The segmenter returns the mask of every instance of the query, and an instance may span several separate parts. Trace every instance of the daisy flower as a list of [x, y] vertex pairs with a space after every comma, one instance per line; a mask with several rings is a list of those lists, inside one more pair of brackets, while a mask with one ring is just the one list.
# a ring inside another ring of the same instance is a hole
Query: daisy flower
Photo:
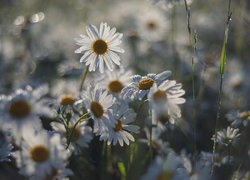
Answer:
[[78, 89], [79, 84], [77, 81], [67, 80], [60, 80], [55, 83], [55, 84], [51, 89], [51, 94], [55, 97], [57, 98], [58, 103], [55, 104], [57, 104], [67, 106], [65, 105], [70, 105], [72, 106], [78, 97], [79, 93], [79, 87]]
[[242, 124], [246, 127], [250, 120], [250, 111], [241, 111], [243, 112], [237, 111], [233, 111], [227, 114], [226, 115], [226, 119], [227, 117], [228, 121], [230, 121], [232, 126], [234, 127], [238, 127]]
[[159, 84], [165, 80], [171, 75], [171, 71], [165, 71], [159, 74], [148, 74], [145, 76], [135, 75], [131, 77], [132, 81], [128, 86], [124, 87], [121, 93], [122, 93], [123, 100], [124, 99], [126, 100], [131, 99], [137, 99], [142, 100], [149, 92], [155, 83], [158, 84]]
[[187, 180], [189, 179], [187, 171], [183, 165], [180, 157], [176, 155], [172, 150], [171, 152], [169, 152], [166, 158], [164, 158], [157, 156], [155, 160], [149, 167], [147, 172], [142, 178], [142, 180], [157, 180], [155, 179], [164, 180], [169, 179], [173, 180], [177, 180], [181, 179], [183, 180]]
[[42, 86], [38, 88], [33, 90], [29, 85], [26, 89], [18, 89], [14, 94], [7, 96], [4, 95], [0, 97], [0, 111], [1, 115], [0, 120], [1, 127], [3, 131], [10, 130], [16, 141], [18, 143], [25, 128], [30, 123], [34, 128], [38, 130], [42, 127], [41, 122], [38, 115], [42, 115], [52, 117], [50, 116], [54, 116], [54, 112], [47, 106], [45, 104], [40, 98], [48, 92], [48, 86]]
[[105, 64], [111, 72], [114, 68], [114, 64], [118, 65], [119, 67], [120, 63], [120, 57], [116, 54], [119, 53], [123, 53], [124, 51], [123, 49], [119, 47], [123, 34], [119, 33], [116, 33], [116, 28], [112, 28], [112, 30], [107, 24], [102, 22], [99, 29], [95, 26], [94, 25], [90, 25], [86, 27], [86, 31], [88, 36], [84, 35], [80, 35], [80, 37], [76, 39], [76, 44], [80, 46], [75, 52], [76, 53], [82, 53], [83, 55], [80, 60], [80, 62], [84, 62], [86, 66], [89, 66], [89, 71], [94, 71], [98, 68], [101, 73], [105, 72], [104, 71], [104, 64]]
[[13, 145], [8, 142], [1, 139], [0, 140], [0, 162], [5, 161], [9, 162], [10, 160], [9, 158], [11, 154], [11, 150], [14, 148]]
[[129, 145], [129, 141], [133, 141], [135, 140], [133, 136], [129, 133], [131, 132], [135, 133], [139, 133], [139, 126], [134, 125], [130, 125], [134, 120], [136, 116], [136, 114], [133, 110], [129, 108], [127, 104], [124, 103], [120, 105], [120, 106], [115, 113], [116, 113], [114, 118], [116, 119], [115, 126], [113, 127], [109, 127], [105, 133], [101, 134], [100, 139], [101, 140], [107, 140], [109, 146], [112, 142], [113, 145], [116, 145], [118, 141], [121, 147], [122, 146], [123, 146], [125, 141], [125, 144]]
[[141, 38], [152, 42], [164, 40], [165, 35], [166, 37], [166, 32], [168, 28], [168, 21], [166, 17], [162, 12], [158, 10], [154, 10], [150, 9], [151, 10], [144, 10], [143, 12], [139, 13], [136, 19], [137, 21], [137, 30], [138, 34]]
[[[232, 144], [233, 146], [236, 143], [239, 138], [240, 134], [239, 133], [239, 129], [235, 129], [230, 127], [229, 125], [227, 128], [228, 129], [224, 129], [222, 130], [217, 132], [217, 137], [216, 142], [223, 145], [227, 146]], [[215, 140], [215, 137], [213, 137], [212, 140]]]
[[115, 121], [112, 115], [113, 112], [114, 98], [111, 94], [108, 94], [108, 91], [98, 87], [98, 86], [92, 87], [94, 86], [88, 86], [87, 90], [83, 92], [82, 96], [82, 100], [77, 101], [76, 104], [77, 106], [82, 105], [86, 108], [94, 122], [94, 130], [93, 128], [94, 133], [98, 134], [99, 135], [106, 130], [109, 126], [113, 126]]
[[204, 166], [203, 162], [199, 158], [195, 163], [191, 161], [192, 159], [193, 158], [184, 151], [182, 151], [180, 156], [184, 167], [185, 167], [188, 173], [189, 177], [190, 180], [199, 180], [197, 179], [207, 180], [211, 179], [210, 170], [211, 167], [209, 166]]
[[[152, 87], [148, 96], [151, 106], [154, 111], [156, 115], [160, 117], [166, 114], [166, 112], [169, 117], [169, 122], [173, 124], [175, 123], [175, 120], [181, 117], [181, 111], [178, 105], [184, 103], [185, 99], [180, 97], [185, 94], [185, 92], [182, 88], [182, 85], [173, 80], [166, 80], [158, 86], [156, 84]], [[153, 124], [157, 124], [157, 122], [153, 122]]]
[[[77, 152], [75, 151], [74, 150], [78, 147], [76, 146], [83, 147], [88, 147], [88, 143], [92, 140], [93, 136], [92, 132], [92, 128], [86, 125], [86, 122], [84, 122], [78, 123], [76, 127], [74, 128], [73, 128], [76, 122], [77, 122], [77, 118], [72, 116], [71, 121], [69, 121], [69, 125], [70, 133], [73, 129], [71, 140], [71, 142], [69, 147], [73, 152]], [[55, 131], [56, 132], [57, 132], [63, 136], [66, 143], [66, 130], [63, 124], [58, 122], [51, 122], [50, 124]]]
[[128, 85], [131, 81], [130, 76], [131, 78], [132, 72], [129, 70], [125, 70], [124, 68], [120, 68], [113, 71], [107, 71], [104, 76], [102, 76], [97, 80], [98, 84], [99, 85], [105, 89], [106, 89], [115, 96], [118, 97], [120, 94], [123, 88]]
[[156, 128], [152, 128], [151, 136], [150, 134], [150, 130], [147, 128], [144, 129], [146, 135], [146, 139], [140, 139], [139, 141], [143, 143], [145, 143], [152, 148], [161, 154], [163, 153], [167, 153], [169, 150], [168, 143], [164, 142], [160, 137], [163, 131], [161, 130], [163, 129]]
[[15, 155], [17, 163], [17, 165], [20, 169], [20, 174], [29, 177], [33, 175], [41, 178], [51, 175], [55, 169], [61, 169], [62, 164], [66, 162], [70, 154], [65, 148], [62, 144], [59, 134], [53, 133], [55, 134], [49, 134], [47, 131], [43, 130], [35, 132], [29, 129], [23, 134], [23, 140], [20, 151], [16, 151]]
[[69, 180], [69, 177], [67, 176], [72, 176], [74, 174], [72, 170], [67, 168], [66, 167], [68, 163], [66, 161], [66, 163], [62, 161], [61, 162], [60, 164], [59, 162], [57, 167], [53, 167], [51, 171], [47, 174], [43, 174], [39, 173], [35, 174], [28, 179], [32, 180]]

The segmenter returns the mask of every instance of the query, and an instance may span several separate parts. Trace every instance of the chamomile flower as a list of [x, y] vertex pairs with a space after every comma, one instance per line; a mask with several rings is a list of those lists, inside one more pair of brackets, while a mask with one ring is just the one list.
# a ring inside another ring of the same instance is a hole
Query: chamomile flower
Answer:
[[136, 19], [137, 21], [137, 30], [138, 34], [141, 38], [151, 42], [155, 42], [157, 41], [164, 40], [168, 27], [168, 20], [164, 14], [160, 11], [159, 10], [155, 10], [149, 9], [151, 10], [145, 10], [138, 15]]
[[195, 180], [202, 179], [207, 180], [211, 179], [210, 171], [211, 167], [209, 166], [204, 166], [200, 158], [199, 160], [195, 162], [196, 163], [192, 162], [192, 157], [189, 155], [184, 151], [182, 151], [180, 156], [184, 166], [186, 169], [188, 173], [189, 177], [190, 180]]
[[187, 180], [189, 179], [187, 171], [183, 165], [180, 157], [176, 155], [172, 150], [171, 152], [169, 152], [166, 158], [158, 157], [156, 157], [155, 161], [152, 163], [148, 169], [147, 173], [142, 177], [142, 180], [158, 180], [156, 179], [165, 180], [169, 180], [167, 179], [175, 180], [184, 179], [182, 180]]
[[145, 128], [146, 139], [139, 139], [139, 142], [145, 143], [154, 150], [160, 154], [167, 153], [168, 153], [169, 150], [168, 143], [163, 141], [160, 137], [160, 136], [162, 133], [163, 132], [162, 129], [158, 128], [152, 128], [152, 131], [150, 135], [150, 130], [147, 128]]
[[[88, 147], [88, 143], [92, 140], [93, 136], [92, 132], [92, 128], [86, 125], [86, 122], [84, 122], [78, 123], [76, 127], [74, 128], [73, 128], [76, 123], [77, 123], [77, 119], [76, 117], [72, 117], [70, 122], [69, 123], [69, 127], [70, 133], [72, 133], [70, 146], [68, 147], [74, 152], [78, 152], [74, 150], [76, 150], [78, 146], [81, 147]], [[63, 124], [58, 122], [52, 122], [50, 123], [52, 127], [52, 128], [62, 136], [65, 140], [66, 143], [66, 139], [67, 133], [66, 135], [66, 130]]]
[[[239, 129], [235, 129], [230, 127], [229, 125], [227, 128], [228, 129], [224, 129], [222, 130], [217, 132], [217, 137], [216, 142], [223, 145], [227, 146], [230, 145], [234, 145], [237, 141], [238, 140], [240, 135], [239, 133]], [[214, 140], [215, 140], [215, 137], [211, 138]]]
[[[166, 114], [169, 116], [169, 122], [173, 124], [175, 123], [175, 120], [181, 117], [181, 111], [178, 105], [184, 103], [185, 99], [180, 97], [185, 94], [185, 92], [182, 88], [182, 85], [173, 80], [166, 80], [157, 87], [156, 83], [153, 87], [152, 87], [148, 96], [151, 105], [157, 116], [167, 115]], [[157, 122], [153, 122], [153, 124], [157, 124]]]
[[38, 130], [42, 127], [41, 122], [38, 115], [50, 116], [54, 115], [53, 111], [46, 106], [43, 101], [40, 100], [41, 97], [48, 92], [47, 86], [42, 86], [38, 88], [33, 90], [29, 85], [26, 89], [18, 89], [14, 94], [7, 96], [4, 95], [0, 97], [0, 110], [1, 114], [0, 121], [1, 127], [3, 131], [7, 130], [11, 130], [11, 132], [15, 139], [18, 144], [25, 127], [30, 124], [36, 129]]
[[165, 80], [171, 75], [171, 71], [165, 71], [159, 74], [148, 74], [145, 76], [135, 75], [131, 77], [132, 81], [131, 83], [122, 90], [122, 95], [123, 99], [127, 100], [130, 99], [137, 99], [142, 100], [149, 92], [155, 83], [158, 84], [159, 84]]
[[246, 127], [250, 120], [250, 111], [241, 111], [243, 112], [237, 111], [231, 111], [233, 112], [228, 112], [230, 113], [226, 114], [226, 116], [228, 120], [229, 121], [230, 121], [232, 126], [237, 128], [238, 127], [242, 124]]
[[94, 130], [93, 128], [94, 133], [98, 134], [99, 135], [106, 130], [109, 126], [113, 126], [115, 121], [112, 115], [113, 112], [114, 98], [111, 94], [108, 94], [108, 91], [98, 87], [98, 86], [92, 87], [94, 86], [89, 86], [86, 91], [83, 92], [82, 97], [83, 99], [76, 102], [77, 105], [81, 104], [82, 105], [86, 108], [94, 122]]
[[41, 179], [52, 173], [54, 169], [61, 169], [62, 163], [66, 162], [70, 154], [65, 148], [62, 144], [59, 134], [53, 133], [55, 134], [49, 134], [47, 131], [43, 130], [36, 132], [29, 129], [25, 132], [23, 136], [23, 140], [20, 151], [16, 151], [15, 154], [17, 165], [20, 169], [20, 174], [29, 177], [35, 175]]
[[12, 149], [14, 148], [13, 145], [8, 142], [1, 139], [0, 140], [0, 162], [5, 161], [9, 162], [10, 160], [9, 158], [11, 154]]
[[114, 118], [116, 119], [115, 126], [113, 127], [109, 127], [105, 133], [101, 134], [100, 139], [101, 140], [107, 140], [108, 145], [112, 144], [115, 145], [118, 143], [122, 146], [125, 144], [129, 145], [129, 141], [133, 141], [135, 140], [133, 136], [129, 133], [131, 132], [135, 133], [139, 133], [139, 126], [134, 125], [130, 125], [130, 123], [131, 123], [135, 120], [136, 114], [133, 110], [128, 107], [127, 104], [124, 103], [119, 106], [119, 108], [113, 113], [116, 113]]
[[77, 98], [78, 98], [79, 92], [79, 87], [78, 89], [79, 84], [78, 82], [71, 80], [60, 80], [55, 83], [55, 84], [51, 89], [51, 94], [55, 97], [56, 97], [58, 102], [55, 104], [61, 105], [65, 105], [63, 106], [69, 105], [73, 105]]
[[80, 37], [76, 39], [76, 44], [80, 46], [75, 52], [76, 53], [82, 53], [83, 55], [80, 60], [80, 62], [84, 62], [86, 66], [89, 66], [89, 71], [95, 71], [97, 68], [102, 74], [104, 71], [104, 63], [111, 72], [114, 68], [114, 65], [120, 65], [120, 57], [116, 54], [119, 53], [123, 53], [124, 51], [123, 49], [118, 46], [122, 43], [121, 39], [123, 35], [124, 34], [118, 33], [116, 32], [116, 28], [112, 28], [112, 30], [107, 24], [102, 22], [99, 29], [95, 26], [94, 25], [90, 25], [86, 27], [86, 31], [88, 36], [84, 35], [80, 35]]
[[29, 179], [32, 180], [69, 180], [69, 176], [72, 176], [74, 174], [72, 170], [67, 168], [66, 167], [67, 163], [62, 162], [60, 165], [61, 166], [55, 167], [57, 168], [53, 167], [53, 169], [47, 174], [36, 174], [30, 177]]
[[123, 68], [119, 68], [121, 69], [117, 69], [111, 72], [112, 71], [107, 71], [104, 76], [103, 76], [97, 80], [98, 84], [103, 88], [106, 89], [115, 96], [121, 95], [120, 94], [121, 92], [124, 87], [128, 85], [131, 81], [130, 76], [131, 78], [132, 73], [130, 70], [126, 70]]

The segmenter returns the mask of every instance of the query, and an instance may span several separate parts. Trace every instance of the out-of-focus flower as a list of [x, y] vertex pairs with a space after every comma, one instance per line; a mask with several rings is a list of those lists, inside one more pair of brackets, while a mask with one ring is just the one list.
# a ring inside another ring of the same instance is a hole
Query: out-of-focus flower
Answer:
[[162, 129], [155, 127], [153, 127], [151, 131], [152, 131], [150, 135], [150, 130], [147, 128], [145, 128], [146, 139], [139, 139], [139, 142], [145, 143], [154, 150], [158, 153], [161, 154], [166, 154], [168, 153], [170, 148], [168, 147], [168, 143], [163, 141], [161, 137], [160, 139], [161, 132], [162, 134]]
[[127, 100], [130, 99], [137, 99], [142, 100], [149, 92], [155, 83], [159, 85], [161, 83], [168, 78], [172, 74], [171, 71], [165, 71], [159, 74], [148, 74], [145, 76], [136, 75], [132, 76], [132, 83], [131, 83], [122, 90], [122, 95], [123, 99]]
[[13, 145], [8, 142], [1, 139], [0, 140], [0, 162], [5, 161], [9, 162], [10, 160], [9, 158], [11, 154], [11, 150], [13, 149]]
[[238, 140], [240, 135], [239, 133], [239, 129], [235, 129], [230, 127], [229, 125], [227, 128], [228, 129], [224, 129], [222, 130], [217, 132], [217, 139], [214, 138], [216, 137], [211, 138], [215, 141], [215, 139], [217, 143], [227, 146], [230, 145], [234, 145], [237, 141]]
[[152, 163], [148, 169], [147, 173], [142, 177], [142, 180], [151, 180], [155, 179], [166, 180], [170, 179], [173, 180], [177, 180], [181, 179], [184, 180], [188, 180], [189, 178], [188, 173], [184, 166], [183, 165], [180, 157], [176, 155], [172, 150], [171, 152], [169, 152], [166, 158], [158, 157], [156, 157], [155, 161]]
[[[185, 92], [182, 88], [182, 86], [180, 83], [176, 83], [176, 81], [170, 80], [166, 80], [157, 87], [156, 83], [151, 89], [148, 95], [150, 102], [151, 105], [154, 111], [156, 112], [156, 116], [161, 117], [159, 116], [165, 115], [169, 116], [169, 122], [173, 124], [174, 124], [176, 119], [181, 117], [181, 111], [178, 105], [184, 103], [185, 99], [180, 97], [185, 94]], [[155, 124], [158, 122], [152, 122]]]
[[102, 134], [108, 127], [113, 127], [115, 122], [115, 120], [112, 113], [113, 113], [114, 97], [110, 94], [108, 94], [108, 91], [103, 89], [98, 86], [92, 87], [94, 86], [89, 86], [86, 91], [84, 91], [82, 95], [82, 99], [76, 102], [77, 105], [82, 104], [90, 113], [90, 115], [94, 122], [94, 132], [98, 135]]
[[123, 88], [128, 85], [131, 81], [130, 76], [131, 78], [132, 73], [130, 70], [126, 70], [123, 68], [119, 68], [121, 69], [117, 69], [111, 72], [109, 71], [106, 72], [105, 75], [100, 77], [97, 81], [100, 86], [101, 87], [106, 89], [116, 97], [120, 97], [119, 96]]
[[19, 89], [13, 94], [8, 96], [2, 95], [0, 98], [0, 115], [1, 113], [0, 121], [1, 127], [3, 131], [10, 130], [18, 144], [23, 132], [27, 125], [31, 125], [38, 130], [42, 127], [41, 122], [38, 115], [41, 115], [50, 117], [54, 115], [54, 113], [40, 98], [48, 92], [48, 86], [42, 86], [38, 88], [33, 90], [29, 85], [26, 89]]
[[243, 112], [237, 111], [231, 111], [233, 112], [228, 112], [230, 113], [226, 114], [226, 116], [228, 120], [229, 121], [230, 121], [232, 126], [237, 128], [238, 127], [242, 124], [245, 126], [247, 126], [248, 122], [249, 124], [250, 118], [250, 111], [241, 111]]
[[211, 179], [211, 176], [210, 171], [211, 167], [209, 166], [204, 165], [200, 158], [195, 162], [195, 164], [194, 166], [191, 160], [192, 157], [188, 156], [185, 151], [182, 151], [180, 156], [182, 161], [183, 161], [183, 164], [187, 171], [189, 176], [190, 180], [197, 180], [201, 179], [203, 180], [207, 180]]
[[79, 94], [79, 82], [78, 82], [74, 80], [60, 80], [55, 83], [55, 84], [51, 89], [51, 94], [58, 99], [58, 100], [57, 104], [66, 106], [67, 105], [73, 105], [77, 98], [78, 98]]
[[29, 177], [34, 175], [41, 179], [44, 177], [49, 176], [59, 169], [66, 163], [70, 153], [62, 144], [59, 134], [53, 133], [55, 134], [49, 134], [46, 130], [42, 130], [35, 132], [31, 130], [27, 130], [24, 134], [20, 152], [16, 150], [15, 154], [17, 165], [20, 169], [20, 174]]
[[84, 35], [80, 35], [80, 37], [76, 39], [76, 44], [80, 46], [75, 52], [76, 53], [82, 53], [83, 55], [80, 60], [80, 62], [84, 62], [86, 66], [89, 66], [89, 71], [94, 71], [98, 68], [101, 73], [105, 72], [104, 71], [104, 64], [105, 64], [111, 72], [114, 68], [114, 64], [119, 65], [120, 65], [120, 57], [116, 54], [119, 53], [123, 53], [124, 51], [123, 49], [119, 47], [123, 34], [119, 33], [116, 33], [116, 28], [112, 28], [112, 29], [106, 24], [108, 23], [102, 23], [100, 24], [100, 28], [98, 31], [97, 27], [93, 25], [87, 26], [86, 30], [88, 35], [88, 36]]
[[168, 20], [164, 14], [160, 11], [158, 10], [154, 10], [150, 9], [149, 11], [148, 9], [138, 14], [136, 19], [137, 21], [137, 30], [138, 34], [141, 38], [151, 42], [160, 41], [164, 41], [162, 40], [166, 39], [166, 32], [168, 28]]
[[135, 140], [133, 136], [129, 133], [139, 133], [139, 126], [129, 124], [131, 123], [135, 120], [136, 114], [132, 109], [130, 109], [126, 103], [122, 103], [121, 105], [116, 105], [119, 106], [114, 112], [115, 114], [114, 118], [116, 119], [115, 126], [113, 127], [109, 127], [105, 133], [101, 134], [100, 139], [103, 140], [107, 140], [109, 146], [112, 142], [113, 145], [116, 145], [118, 143], [122, 146], [125, 144], [129, 145], [129, 141], [133, 141]]

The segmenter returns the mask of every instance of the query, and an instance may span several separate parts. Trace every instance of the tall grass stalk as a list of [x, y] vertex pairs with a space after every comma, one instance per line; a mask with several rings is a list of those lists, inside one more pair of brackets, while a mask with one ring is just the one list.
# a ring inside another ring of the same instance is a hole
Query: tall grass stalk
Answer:
[[189, 46], [192, 47], [193, 47], [193, 54], [191, 59], [192, 71], [192, 91], [193, 107], [192, 111], [193, 125], [193, 129], [194, 143], [194, 147], [193, 148], [195, 153], [196, 151], [196, 140], [197, 142], [196, 133], [196, 117], [195, 104], [196, 100], [195, 95], [195, 77], [194, 79], [195, 74], [195, 70], [194, 59], [196, 55], [197, 49], [197, 35], [195, 31], [196, 30], [192, 30], [190, 21], [191, 15], [190, 7], [188, 7], [187, 0], [184, 0], [185, 4], [185, 8], [187, 17], [187, 26], [189, 37]]
[[229, 26], [232, 14], [231, 9], [231, 0], [229, 0], [228, 3], [228, 11], [226, 25], [224, 33], [224, 39], [221, 52], [220, 61], [220, 82], [218, 100], [218, 106], [216, 120], [215, 125], [214, 138], [213, 149], [212, 162], [211, 175], [213, 175], [214, 171], [214, 164], [216, 148], [217, 136], [218, 126], [218, 122], [220, 119], [221, 105], [221, 101], [223, 82], [224, 73], [226, 61], [226, 53], [228, 38], [228, 34]]

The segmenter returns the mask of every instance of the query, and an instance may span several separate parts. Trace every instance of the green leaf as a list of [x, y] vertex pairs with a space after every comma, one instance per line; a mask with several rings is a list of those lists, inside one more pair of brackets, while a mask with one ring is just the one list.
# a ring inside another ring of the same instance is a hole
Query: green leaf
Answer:
[[226, 62], [226, 52], [228, 37], [228, 28], [229, 30], [228, 24], [225, 29], [224, 35], [224, 39], [221, 53], [220, 62], [220, 74], [223, 75], [224, 73], [225, 66]]
[[117, 165], [120, 172], [122, 176], [122, 180], [126, 180], [126, 170], [123, 162], [118, 162]]

